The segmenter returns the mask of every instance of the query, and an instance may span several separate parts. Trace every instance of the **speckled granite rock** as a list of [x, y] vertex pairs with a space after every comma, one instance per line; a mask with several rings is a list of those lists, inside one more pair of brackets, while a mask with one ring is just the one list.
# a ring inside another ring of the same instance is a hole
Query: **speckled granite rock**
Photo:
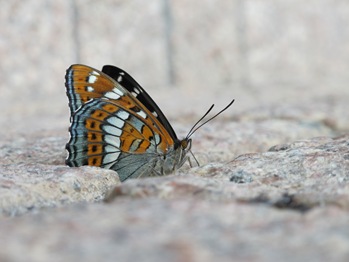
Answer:
[[[0, 174], [1, 182], [0, 192], [2, 196], [0, 204], [1, 211], [5, 214], [19, 214], [31, 209], [55, 206], [65, 202], [69, 203], [79, 201], [94, 201], [102, 198], [111, 187], [119, 183], [118, 177], [114, 171], [86, 167], [79, 169], [72, 169], [64, 166], [65, 152], [64, 147], [66, 140], [63, 135], [59, 137], [50, 136], [48, 132], [47, 137], [36, 134], [5, 143], [0, 149]], [[230, 166], [222, 163], [230, 161], [240, 154], [251, 152], [265, 151], [270, 147], [275, 144], [300, 138], [332, 133], [332, 130], [320, 123], [313, 123], [309, 124], [301, 121], [273, 120], [253, 121], [249, 120], [239, 121], [231, 121], [223, 118], [216, 120], [198, 131], [194, 138], [193, 151], [202, 166], [198, 172], [205, 171], [212, 175], [213, 171], [205, 168], [206, 164], [214, 165], [218, 163], [224, 166]], [[183, 173], [187, 174], [197, 169], [188, 170], [188, 165], [178, 171], [178, 174]]]
[[[349, 202], [348, 172], [349, 168], [349, 136], [329, 137], [337, 131], [322, 121], [311, 117], [305, 120], [281, 118], [252, 119], [243, 114], [232, 121], [224, 117], [216, 120], [203, 128], [195, 135], [193, 149], [202, 166], [190, 168], [186, 166], [169, 176], [129, 180], [120, 184], [116, 172], [92, 167], [72, 168], [64, 167], [66, 137], [56, 132], [24, 137], [3, 144], [0, 149], [0, 206], [2, 214], [0, 218], [1, 243], [0, 261], [22, 261], [25, 253], [25, 261], [72, 261], [81, 260], [128, 261], [211, 261], [217, 259], [221, 261], [252, 261], [298, 261], [306, 259], [310, 261], [345, 261], [349, 256], [349, 236], [347, 229]], [[183, 125], [178, 130], [186, 130]]]
[[115, 172], [98, 168], [89, 167], [85, 167], [77, 169], [68, 167], [64, 165], [65, 154], [64, 151], [64, 139], [55, 137], [44, 137], [40, 139], [33, 137], [29, 137], [10, 143], [0, 146], [0, 213], [6, 215], [16, 215], [40, 208], [45, 207], [54, 207], [75, 202], [95, 201], [103, 199], [105, 193], [111, 187], [120, 182]]
[[205, 166], [193, 168], [177, 175], [147, 180], [134, 180], [116, 187], [110, 194], [109, 199], [120, 196], [134, 196], [138, 197], [151, 196], [170, 198], [183, 197], [213, 200], [233, 200], [247, 202], [258, 202], [282, 208], [292, 208], [304, 210], [323, 205], [335, 205], [349, 210], [349, 135], [334, 139], [322, 137], [275, 146], [265, 153], [254, 153], [242, 155], [227, 164], [217, 163], [211, 163]]
[[233, 261], [300, 261], [346, 261], [349, 255], [348, 224], [348, 212], [338, 207], [332, 206], [314, 208], [305, 213], [291, 210], [282, 210], [264, 205], [227, 201], [209, 201], [186, 196], [170, 200], [162, 198], [151, 197], [132, 199], [122, 197], [109, 204], [81, 204], [66, 208], [61, 208], [1, 221], [0, 256], [1, 261], [25, 261], [45, 261], [100, 261], [161, 261]]

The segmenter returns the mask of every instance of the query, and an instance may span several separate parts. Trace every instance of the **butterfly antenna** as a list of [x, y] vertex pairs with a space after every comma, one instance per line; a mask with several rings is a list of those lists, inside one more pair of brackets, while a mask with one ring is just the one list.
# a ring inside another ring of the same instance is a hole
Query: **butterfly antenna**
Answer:
[[188, 138], [194, 134], [197, 130], [207, 123], [215, 118], [230, 107], [234, 102], [235, 100], [233, 99], [228, 105], [216, 114], [204, 122], [202, 124], [198, 125], [209, 113], [213, 108], [214, 106], [214, 104], [210, 107], [208, 111], [198, 120], [190, 130], [188, 133], [187, 138]]
[[214, 107], [214, 103], [203, 116], [195, 123], [188, 133], [187, 138], [189, 138], [190, 137], [193, 130], [209, 113], [213, 108]]

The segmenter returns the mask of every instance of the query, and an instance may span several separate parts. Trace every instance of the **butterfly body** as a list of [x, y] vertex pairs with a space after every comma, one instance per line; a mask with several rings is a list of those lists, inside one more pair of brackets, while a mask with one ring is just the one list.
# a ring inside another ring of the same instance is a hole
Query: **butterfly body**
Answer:
[[70, 139], [66, 146], [68, 153], [66, 164], [73, 167], [85, 165], [97, 166], [114, 170], [118, 173], [121, 181], [131, 178], [156, 175], [166, 175], [181, 167], [187, 159], [187, 154], [191, 146], [191, 139], [187, 137], [181, 140], [178, 139], [173, 129], [164, 115], [156, 104], [141, 86], [130, 76], [119, 68], [112, 66], [106, 66], [100, 71], [84, 65], [72, 65], [66, 72], [66, 88], [71, 114]]

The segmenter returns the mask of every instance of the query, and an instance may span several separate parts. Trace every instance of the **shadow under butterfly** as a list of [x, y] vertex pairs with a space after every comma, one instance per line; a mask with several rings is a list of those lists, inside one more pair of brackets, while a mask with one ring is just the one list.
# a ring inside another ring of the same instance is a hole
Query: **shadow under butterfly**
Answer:
[[191, 137], [199, 128], [219, 115], [233, 104], [234, 99], [223, 109], [207, 120], [203, 121], [215, 105], [212, 105], [209, 109], [190, 130], [185, 138], [180, 140], [167, 119], [158, 106], [143, 88], [126, 72], [114, 66], [106, 65], [101, 71], [84, 65], [77, 64], [70, 66], [67, 70], [65, 78], [66, 91], [69, 101], [71, 115], [70, 120], [71, 124], [69, 129], [70, 139], [66, 146], [68, 153], [66, 164], [72, 167], [87, 165], [100, 167], [115, 170], [118, 174], [121, 181], [132, 178], [157, 175], [158, 176], [170, 174], [183, 165], [189, 158], [188, 154], [191, 148], [192, 142]]

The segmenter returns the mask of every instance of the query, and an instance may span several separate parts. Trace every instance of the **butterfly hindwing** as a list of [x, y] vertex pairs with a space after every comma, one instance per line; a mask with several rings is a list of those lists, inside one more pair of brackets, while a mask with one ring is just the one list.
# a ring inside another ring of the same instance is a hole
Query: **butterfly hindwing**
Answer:
[[[71, 137], [66, 147], [69, 153], [67, 164], [71, 166], [92, 165], [112, 169], [116, 171], [128, 169], [127, 176], [132, 177], [133, 170], [143, 171], [152, 169], [153, 163], [148, 159], [156, 159], [153, 155], [161, 146], [161, 136], [145, 125], [142, 120], [134, 115], [132, 111], [123, 109], [108, 100], [102, 101], [97, 99], [89, 101], [76, 112], [72, 118], [72, 124], [70, 129]], [[132, 167], [127, 164], [130, 161], [134, 162]]]

